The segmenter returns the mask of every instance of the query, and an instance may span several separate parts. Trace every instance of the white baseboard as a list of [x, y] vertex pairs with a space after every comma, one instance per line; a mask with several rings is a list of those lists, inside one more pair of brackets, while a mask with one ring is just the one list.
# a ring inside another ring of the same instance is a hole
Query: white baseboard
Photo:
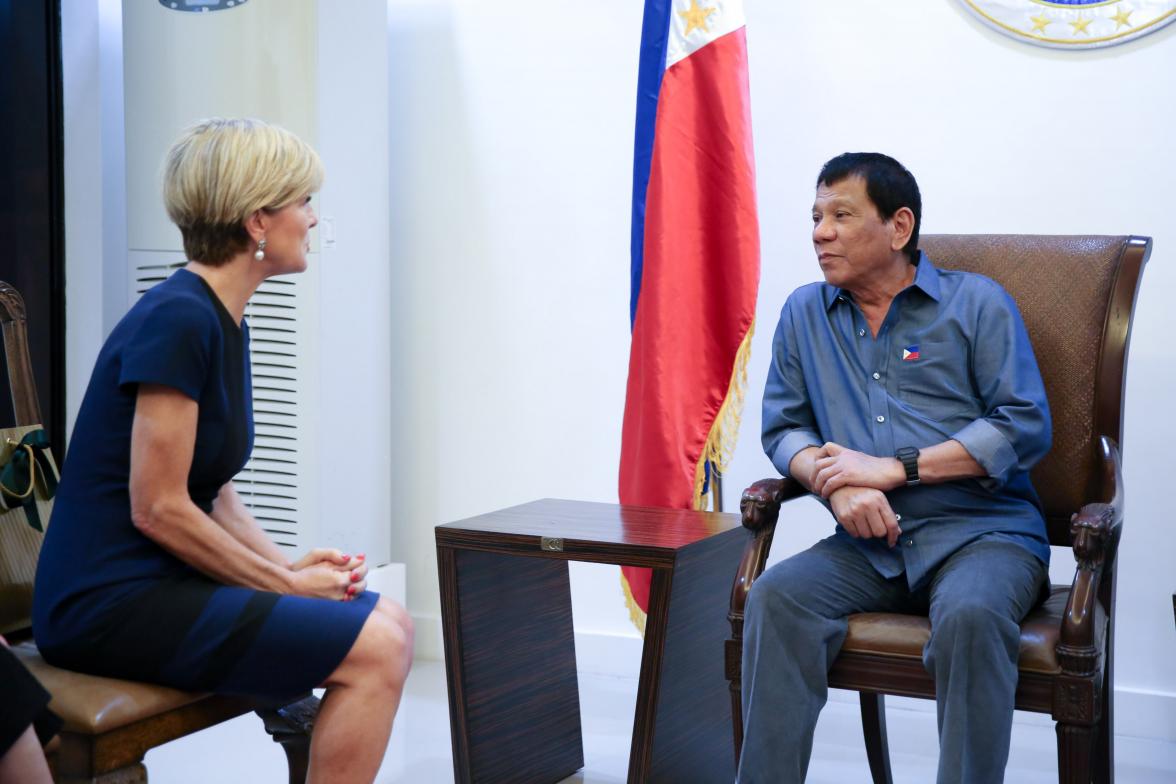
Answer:
[[444, 661], [443, 637], [441, 620], [439, 614], [432, 614], [412, 613], [415, 631], [414, 654], [414, 660], [433, 661]]
[[[637, 635], [624, 635], [590, 632], [575, 632], [578, 670], [594, 674], [624, 678], [638, 678], [643, 640]], [[415, 631], [414, 659], [425, 661], [444, 661], [444, 654], [442, 626], [439, 615], [428, 613], [412, 613]]]
[[643, 638], [636, 634], [626, 635], [612, 633], [584, 632], [577, 631], [575, 635], [576, 658], [578, 671], [598, 675], [636, 680], [639, 676], [643, 644]]
[[1115, 701], [1114, 728], [1116, 736], [1126, 736], [1170, 742], [1176, 742], [1176, 693], [1164, 692], [1153, 690], [1117, 687], [1115, 691]]

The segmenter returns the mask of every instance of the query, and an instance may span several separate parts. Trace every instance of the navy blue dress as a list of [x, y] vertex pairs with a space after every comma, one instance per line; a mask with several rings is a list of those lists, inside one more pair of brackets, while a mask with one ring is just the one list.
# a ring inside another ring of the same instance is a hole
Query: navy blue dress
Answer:
[[157, 683], [183, 689], [272, 698], [290, 697], [319, 686], [348, 653], [378, 596], [366, 591], [351, 603], [276, 594], [220, 584], [191, 568], [138, 531], [132, 524], [129, 489], [131, 434], [138, 384], [149, 383], [173, 387], [199, 403], [194, 455], [187, 486], [192, 500], [207, 514], [221, 487], [242, 469], [252, 449], [254, 431], [247, 323], [237, 324], [202, 277], [182, 269], [146, 293], [115, 328], [100, 353], [76, 421], [39, 562], [34, 592], [33, 629], [42, 656], [53, 665], [88, 673]]

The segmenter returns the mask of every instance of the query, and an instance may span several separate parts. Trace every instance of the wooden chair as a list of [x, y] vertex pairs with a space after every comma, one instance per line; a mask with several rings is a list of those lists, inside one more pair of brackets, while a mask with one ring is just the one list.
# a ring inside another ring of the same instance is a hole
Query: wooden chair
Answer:
[[[923, 237], [920, 247], [942, 268], [976, 271], [996, 280], [1016, 299], [1026, 324], [1044, 380], [1053, 420], [1053, 448], [1031, 474], [1045, 508], [1050, 544], [1071, 547], [1077, 564], [1073, 585], [1053, 585], [1049, 600], [1030, 613], [1022, 624], [1016, 709], [1051, 714], [1057, 725], [1059, 782], [1113, 782], [1113, 656], [1116, 553], [1124, 519], [1120, 453], [1126, 361], [1132, 313], [1144, 264], [1151, 252], [1150, 237], [944, 235]], [[859, 691], [867, 754], [874, 783], [890, 782], [883, 695], [891, 694], [934, 699], [934, 683], [920, 659], [931, 630], [928, 618], [882, 613], [850, 615], [848, 637], [829, 674], [829, 686]], [[786, 479], [768, 479], [747, 488], [741, 502], [744, 525], [754, 532], [733, 584], [729, 617], [733, 634], [725, 653], [733, 709], [736, 758], [742, 744], [741, 673], [743, 614], [746, 598], [755, 579], [763, 572], [782, 502], [806, 494], [798, 484]]]
[[[107, 784], [139, 784], [148, 781], [142, 757], [152, 748], [254, 710], [263, 719], [266, 731], [286, 750], [291, 784], [305, 782], [309, 751], [309, 738], [319, 701], [310, 695], [288, 706], [266, 704], [253, 700], [184, 692], [164, 687], [74, 673], [48, 665], [39, 655], [28, 630], [34, 563], [26, 568], [15, 570], [28, 577], [18, 585], [0, 585], [0, 616], [15, 653], [52, 695], [50, 708], [65, 721], [63, 730], [48, 748], [50, 766], [57, 782]], [[29, 357], [25, 309], [21, 295], [9, 285], [0, 281], [0, 320], [16, 426], [40, 423], [40, 411]], [[233, 778], [226, 770], [225, 781]]]

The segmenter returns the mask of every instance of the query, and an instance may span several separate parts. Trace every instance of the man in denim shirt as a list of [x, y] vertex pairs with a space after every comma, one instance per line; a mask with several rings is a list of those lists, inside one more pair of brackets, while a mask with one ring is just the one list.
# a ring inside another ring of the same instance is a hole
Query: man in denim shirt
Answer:
[[834, 535], [769, 569], [754, 585], [746, 607], [743, 673], [744, 741], [738, 780], [744, 784], [804, 781], [819, 712], [827, 698], [827, 672], [846, 638], [848, 614], [875, 611], [929, 613], [932, 631], [922, 657], [936, 684], [940, 749], [938, 782], [1000, 782], [1007, 759], [1016, 687], [1020, 621], [1040, 597], [1047, 578], [1049, 550], [1041, 509], [1027, 472], [1050, 448], [1050, 418], [1044, 389], [1026, 332], [1014, 302], [999, 285], [980, 275], [938, 269], [917, 248], [922, 199], [913, 176], [894, 159], [875, 153], [847, 153], [828, 162], [819, 174], [813, 212], [813, 241], [825, 282], [799, 288], [787, 301], [780, 316], [763, 404], [763, 444], [775, 467], [819, 496], [838, 521]]

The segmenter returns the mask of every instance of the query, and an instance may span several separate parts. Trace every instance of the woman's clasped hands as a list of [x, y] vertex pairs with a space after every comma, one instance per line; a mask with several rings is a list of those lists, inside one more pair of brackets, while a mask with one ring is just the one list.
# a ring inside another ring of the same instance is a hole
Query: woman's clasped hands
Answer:
[[347, 601], [354, 599], [366, 589], [368, 568], [363, 554], [353, 556], [332, 548], [315, 548], [290, 566], [294, 579], [294, 593], [301, 596]]

